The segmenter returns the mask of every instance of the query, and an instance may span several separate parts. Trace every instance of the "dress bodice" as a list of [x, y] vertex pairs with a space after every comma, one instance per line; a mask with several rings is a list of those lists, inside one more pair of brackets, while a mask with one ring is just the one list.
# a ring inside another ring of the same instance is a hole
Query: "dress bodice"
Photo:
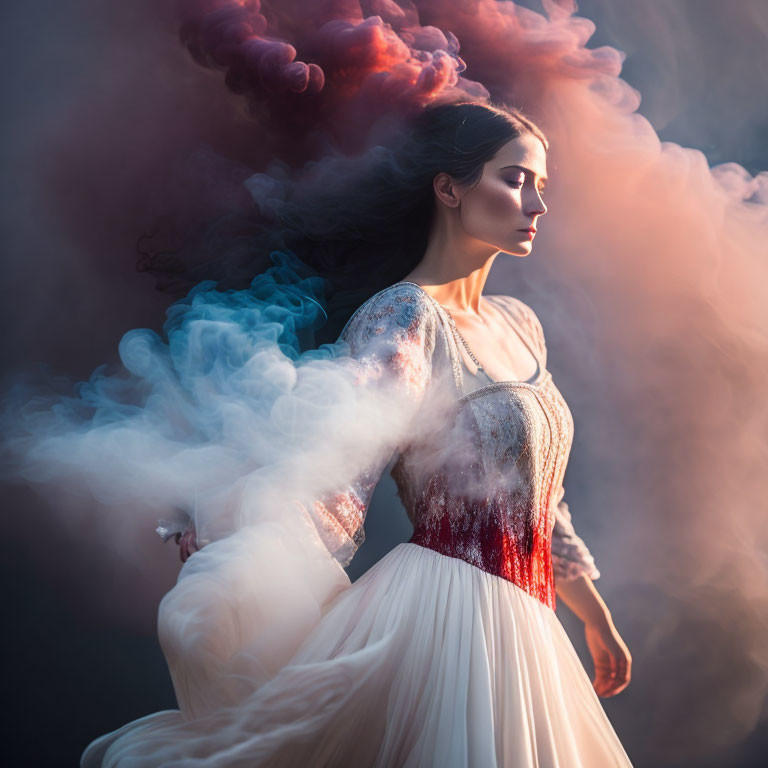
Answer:
[[[593, 579], [600, 575], [588, 550], [572, 529], [562, 484], [573, 436], [573, 418], [546, 365], [546, 350], [538, 321], [528, 306], [509, 296], [490, 296], [537, 358], [539, 369], [533, 380], [492, 382], [468, 375], [445, 310], [417, 284], [401, 281], [379, 292], [354, 314], [341, 334], [361, 362], [370, 368], [371, 340], [377, 340], [375, 357], [420, 404], [408, 442], [399, 446], [392, 472], [399, 495], [415, 528], [410, 542], [462, 560], [511, 582], [554, 609], [556, 577], [571, 578], [585, 573]], [[392, 452], [381, 458], [384, 463], [363, 472], [350, 489], [314, 504], [329, 533], [340, 525], [350, 540], [337, 548], [344, 565], [362, 540], [362, 524], [368, 499]]]
[[[460, 358], [458, 343], [445, 320], [444, 311], [435, 303], [448, 346], [448, 358], [458, 393], [454, 430], [438, 436], [459, 450], [447, 452], [447, 460], [426, 479], [409, 468], [424, 464], [418, 452], [435, 448], [421, 444], [399, 455], [392, 473], [415, 527], [410, 541], [464, 561], [510, 581], [548, 605], [555, 606], [554, 577], [551, 556], [551, 537], [555, 519], [553, 508], [558, 500], [555, 495], [562, 483], [572, 440], [573, 424], [570, 410], [547, 370], [533, 338], [527, 345], [537, 359], [538, 371], [531, 380], [480, 383], [480, 376], [472, 376]], [[515, 307], [508, 307], [509, 297], [489, 297], [506, 309], [509, 321], [515, 322]]]

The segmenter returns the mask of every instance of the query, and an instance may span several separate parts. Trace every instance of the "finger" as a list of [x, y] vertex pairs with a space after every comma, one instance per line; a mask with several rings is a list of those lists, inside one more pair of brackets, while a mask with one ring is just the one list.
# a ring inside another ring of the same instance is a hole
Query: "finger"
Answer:
[[593, 663], [595, 677], [601, 679], [609, 679], [612, 673], [612, 669], [610, 663], [607, 659], [601, 659]]
[[603, 694], [603, 697], [606, 698], [614, 696], [619, 693], [627, 687], [628, 682], [608, 688]]
[[613, 685], [610, 680], [602, 679], [598, 680], [595, 686], [595, 691], [598, 696], [605, 696], [611, 689]]
[[608, 673], [600, 671], [596, 676], [593, 682], [593, 687], [598, 695], [602, 695], [611, 687], [611, 679]]
[[619, 671], [619, 658], [616, 653], [609, 653], [610, 675], [612, 686], [617, 678]]
[[621, 673], [621, 662], [624, 656], [610, 650], [600, 660], [598, 672], [598, 677], [600, 684], [597, 694], [606, 697], [613, 695], [616, 690], [617, 686], [623, 682], [623, 677]]
[[629, 685], [629, 681], [625, 681], [625, 682], [615, 688], [612, 695], [616, 695], [622, 691]]
[[602, 696], [605, 689], [606, 689], [603, 681], [597, 679], [593, 681], [593, 688], [598, 696]]
[[611, 687], [608, 683], [602, 682], [597, 686], [595, 687], [595, 691], [598, 696], [602, 698], [610, 695]]
[[600, 658], [594, 661], [595, 678], [596, 688], [600, 693], [604, 693], [615, 685], [617, 677], [617, 672], [616, 659], [610, 654], [600, 655]]
[[631, 659], [627, 653], [623, 653], [616, 659], [616, 673], [614, 679], [616, 687], [620, 690], [628, 684], [631, 676]]
[[629, 684], [631, 677], [628, 669], [627, 671], [623, 673], [619, 671], [615, 678], [612, 678], [603, 693], [605, 697], [613, 696], [625, 689]]

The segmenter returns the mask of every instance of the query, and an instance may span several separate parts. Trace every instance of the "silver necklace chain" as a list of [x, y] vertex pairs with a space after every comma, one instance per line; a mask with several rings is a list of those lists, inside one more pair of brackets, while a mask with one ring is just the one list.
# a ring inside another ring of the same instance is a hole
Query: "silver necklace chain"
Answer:
[[[444, 310], [449, 320], [454, 336], [460, 340], [468, 353], [471, 359], [476, 366], [479, 374], [481, 371], [490, 381], [494, 381], [485, 370], [484, 366], [478, 361], [465, 339], [458, 329], [452, 316], [448, 308], [441, 304], [433, 297], [427, 294], [432, 301], [438, 306]], [[413, 283], [423, 290], [423, 287], [417, 283]], [[406, 282], [413, 282], [411, 281], [403, 281]]]
[[483, 366], [477, 359], [463, 336], [458, 329], [450, 312], [447, 308], [441, 305], [448, 316], [453, 332], [461, 341], [468, 353], [471, 359], [476, 366], [479, 372], [483, 372], [487, 377], [488, 375]]

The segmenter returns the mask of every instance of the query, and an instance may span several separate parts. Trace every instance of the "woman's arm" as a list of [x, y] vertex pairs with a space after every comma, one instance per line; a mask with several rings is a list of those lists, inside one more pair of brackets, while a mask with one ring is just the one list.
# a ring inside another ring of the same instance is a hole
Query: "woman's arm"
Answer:
[[[294, 499], [295, 504], [315, 527], [323, 543], [331, 554], [343, 567], [347, 566], [364, 539], [364, 524], [368, 506], [375, 487], [401, 439], [410, 428], [411, 420], [408, 415], [417, 412], [431, 378], [437, 321], [433, 308], [421, 290], [408, 283], [392, 285], [365, 302], [350, 319], [338, 339], [349, 345], [349, 357], [355, 361], [356, 386], [388, 392], [388, 396], [379, 402], [398, 410], [396, 419], [390, 418], [386, 429], [381, 428], [381, 434], [375, 433], [376, 427], [372, 425], [372, 434], [354, 455], [348, 457], [348, 481], [339, 487], [334, 486], [313, 499]], [[202, 546], [196, 541], [193, 523], [184, 532], [174, 535], [183, 562]]]
[[[593, 686], [598, 695], [605, 697], [612, 696], [624, 689], [631, 679], [631, 656], [627, 647], [617, 631], [608, 608], [594, 585], [594, 581], [600, 574], [590, 550], [574, 529], [568, 505], [563, 499], [564, 489], [561, 483], [555, 498], [554, 526], [552, 533], [552, 557], [556, 592], [565, 604], [584, 622], [586, 639], [595, 667]], [[533, 310], [519, 299], [503, 298], [506, 302], [518, 310], [520, 323], [525, 327], [536, 346], [541, 360], [546, 366], [547, 356], [546, 343], [541, 323]]]
[[594, 664], [593, 686], [598, 696], [607, 697], [617, 694], [629, 684], [631, 673], [631, 654], [615, 627], [610, 611], [593, 583], [600, 575], [591, 552], [574, 530], [568, 505], [562, 498], [564, 491], [562, 486], [558, 495], [552, 541], [553, 567], [557, 594], [573, 613], [584, 622], [585, 636]]
[[584, 622], [586, 641], [594, 663], [594, 671], [593, 688], [600, 697], [609, 697], [615, 695], [624, 689], [630, 683], [632, 658], [628, 648], [615, 627], [610, 611], [595, 587], [593, 580], [585, 574], [573, 579], [556, 581], [555, 586], [558, 595], [568, 607]]
[[584, 574], [576, 578], [568, 580], [555, 580], [555, 586], [557, 594], [573, 613], [586, 624], [590, 624], [607, 626], [612, 623], [612, 618], [609, 610], [596, 588], [592, 579]]

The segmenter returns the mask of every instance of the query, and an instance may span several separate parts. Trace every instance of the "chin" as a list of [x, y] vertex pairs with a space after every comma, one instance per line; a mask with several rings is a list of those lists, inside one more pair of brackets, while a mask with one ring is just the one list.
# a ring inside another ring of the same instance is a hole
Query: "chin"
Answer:
[[531, 252], [532, 248], [531, 244], [521, 244], [517, 243], [514, 247], [510, 248], [501, 248], [502, 253], [505, 253], [511, 256], [524, 257], [528, 256]]

